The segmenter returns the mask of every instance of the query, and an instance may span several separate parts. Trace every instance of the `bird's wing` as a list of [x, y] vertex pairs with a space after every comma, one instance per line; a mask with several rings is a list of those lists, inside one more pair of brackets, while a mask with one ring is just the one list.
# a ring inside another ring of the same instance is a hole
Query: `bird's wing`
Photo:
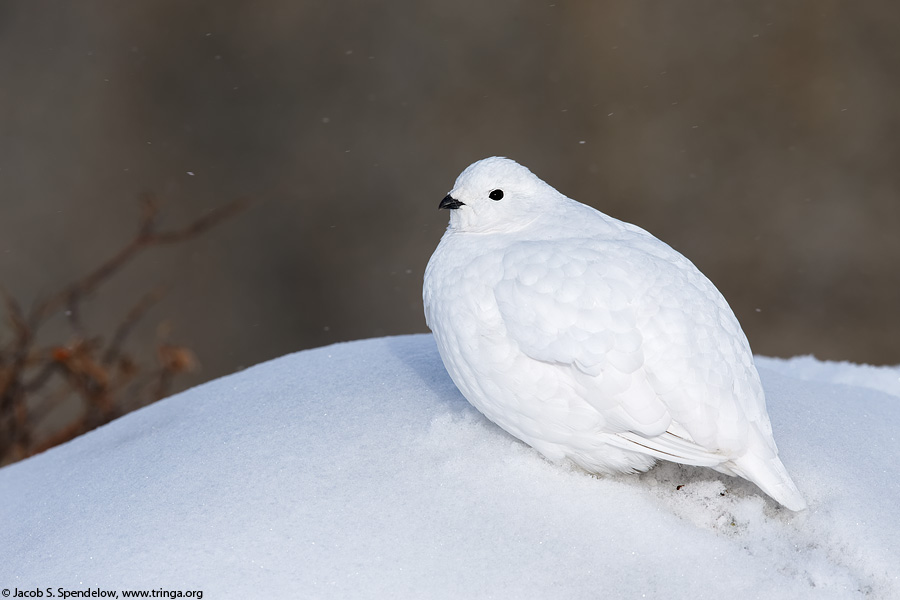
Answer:
[[574, 390], [605, 417], [607, 431], [623, 434], [623, 443], [646, 447], [655, 455], [673, 453], [692, 465], [714, 460], [710, 453], [723, 445], [719, 435], [724, 417], [725, 439], [740, 445], [747, 419], [734, 397], [736, 384], [728, 362], [738, 359], [752, 363], [749, 353], [729, 338], [744, 335], [718, 291], [689, 261], [655, 238], [638, 236], [625, 240], [579, 239], [519, 242], [505, 249], [501, 278], [493, 290], [507, 334], [532, 359], [568, 369]]
[[500, 281], [495, 285], [495, 297], [509, 336], [516, 340], [523, 352], [536, 360], [571, 365], [590, 375], [600, 375], [605, 369], [612, 368], [624, 373], [632, 373], [643, 364], [643, 342], [633, 301], [642, 290], [645, 269], [638, 269], [636, 278], [634, 266], [603, 254], [603, 248], [594, 243], [581, 243], [577, 240], [560, 241], [526, 241], [511, 245], [504, 251]]

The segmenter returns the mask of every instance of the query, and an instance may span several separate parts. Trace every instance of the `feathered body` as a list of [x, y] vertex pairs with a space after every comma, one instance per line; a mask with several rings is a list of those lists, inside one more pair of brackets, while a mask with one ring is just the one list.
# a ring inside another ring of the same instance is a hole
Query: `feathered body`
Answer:
[[461, 174], [442, 206], [452, 208], [450, 224], [426, 268], [423, 292], [426, 318], [449, 374], [464, 396], [490, 420], [552, 460], [570, 459], [584, 469], [598, 473], [644, 471], [659, 458], [747, 478], [792, 511], [805, 509], [805, 502], [778, 457], [762, 389], [749, 344], [735, 316], [719, 291], [689, 260], [639, 227], [619, 221], [562, 195], [516, 162], [496, 157], [474, 163]]

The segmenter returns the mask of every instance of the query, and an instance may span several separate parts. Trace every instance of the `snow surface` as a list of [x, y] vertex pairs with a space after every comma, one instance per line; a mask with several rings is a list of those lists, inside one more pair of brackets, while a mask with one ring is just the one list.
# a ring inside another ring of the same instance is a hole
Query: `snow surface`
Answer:
[[293, 354], [208, 383], [142, 409], [60, 447], [0, 470], [0, 588], [53, 588], [203, 589], [204, 598], [269, 597], [320, 598], [900, 598], [900, 466], [897, 459], [900, 398], [872, 388], [870, 368], [813, 361], [759, 361], [780, 454], [811, 507], [799, 515], [780, 508], [751, 484], [706, 470], [663, 463], [643, 475], [599, 478], [548, 461], [483, 418], [462, 398], [444, 371], [430, 334], [352, 342]]
[[900, 367], [863, 365], [846, 362], [832, 361], [820, 361], [811, 355], [805, 355], [787, 359], [763, 357], [754, 357], [758, 367], [764, 367], [798, 379], [851, 385], [877, 390], [900, 397]]

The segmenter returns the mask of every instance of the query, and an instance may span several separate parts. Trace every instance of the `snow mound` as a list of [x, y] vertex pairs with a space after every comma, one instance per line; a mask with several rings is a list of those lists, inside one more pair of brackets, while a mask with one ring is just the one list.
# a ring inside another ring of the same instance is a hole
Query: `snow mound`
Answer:
[[840, 361], [820, 361], [811, 355], [805, 355], [787, 359], [763, 357], [756, 357], [757, 366], [761, 366], [780, 373], [804, 380], [851, 385], [877, 390], [900, 397], [900, 367], [863, 365]]
[[600, 597], [731, 598], [900, 598], [900, 527], [896, 518], [900, 497], [900, 465], [897, 457], [900, 399], [867, 386], [865, 367], [840, 365], [849, 385], [834, 383], [832, 366], [809, 378], [809, 363], [759, 362], [780, 454], [811, 507], [805, 514], [782, 510], [751, 484], [707, 470], [664, 463], [642, 475], [596, 478], [570, 467], [552, 464], [489, 422], [467, 404], [446, 375], [430, 334], [352, 342], [293, 354], [197, 387], [131, 414], [56, 449], [0, 470], [0, 588], [161, 588], [202, 590], [207, 598], [284, 596], [310, 598], [596, 598]]

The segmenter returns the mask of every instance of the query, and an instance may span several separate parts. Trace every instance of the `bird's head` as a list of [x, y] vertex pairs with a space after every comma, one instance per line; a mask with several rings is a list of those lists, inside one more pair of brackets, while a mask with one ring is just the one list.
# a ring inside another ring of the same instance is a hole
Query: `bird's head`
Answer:
[[548, 204], [564, 197], [525, 167], [510, 159], [499, 157], [491, 157], [476, 162], [465, 169], [458, 177], [451, 192], [440, 202], [439, 207], [451, 210], [450, 229], [462, 232], [488, 233], [514, 231], [525, 227], [546, 210]]

